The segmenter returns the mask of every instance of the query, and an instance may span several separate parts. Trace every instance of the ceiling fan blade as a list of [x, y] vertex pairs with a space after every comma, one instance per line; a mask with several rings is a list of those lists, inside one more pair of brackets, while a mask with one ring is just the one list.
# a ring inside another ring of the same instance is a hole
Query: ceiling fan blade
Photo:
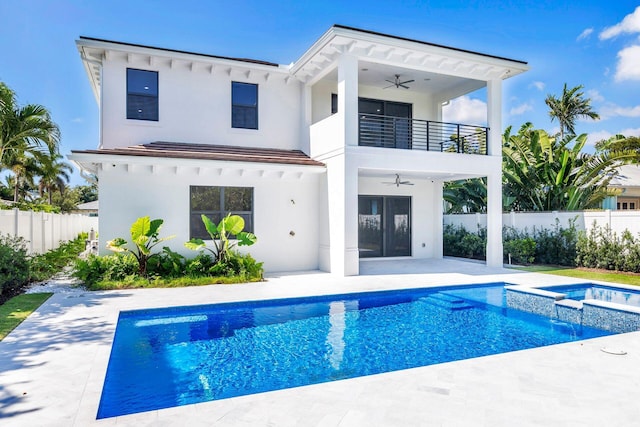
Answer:
[[386, 79], [385, 80], [385, 81], [393, 84], [394, 86], [397, 82]]
[[394, 84], [392, 84], [390, 85], [382, 88], [385, 89], [397, 86]]
[[398, 86], [397, 84], [397, 87], [401, 87], [405, 89], [409, 89], [409, 87], [403, 84], [399, 84]]
[[413, 78], [412, 80], [408, 80], [403, 82], [398, 83], [400, 84], [403, 85], [401, 84], [406, 84], [411, 83], [415, 81]]

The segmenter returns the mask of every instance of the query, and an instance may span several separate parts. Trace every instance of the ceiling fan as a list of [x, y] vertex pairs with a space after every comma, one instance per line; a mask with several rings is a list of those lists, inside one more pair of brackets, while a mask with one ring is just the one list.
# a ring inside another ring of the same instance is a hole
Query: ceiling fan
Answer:
[[388, 86], [383, 89], [389, 88], [394, 86], [397, 88], [403, 87], [401, 88], [409, 89], [409, 86], [406, 84], [411, 83], [415, 81], [414, 79], [404, 81], [400, 81], [400, 76], [401, 75], [397, 74], [395, 76], [395, 80], [390, 80], [386, 79], [385, 81], [390, 83], [392, 84]]
[[399, 174], [395, 174], [395, 181], [391, 182], [383, 182], [383, 184], [390, 185], [395, 185], [398, 187], [401, 185], [415, 185], [409, 181], [402, 181], [400, 178]]

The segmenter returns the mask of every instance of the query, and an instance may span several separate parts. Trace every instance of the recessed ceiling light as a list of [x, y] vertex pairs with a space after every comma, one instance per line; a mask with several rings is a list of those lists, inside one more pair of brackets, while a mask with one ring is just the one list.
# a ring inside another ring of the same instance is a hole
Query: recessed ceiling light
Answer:
[[368, 68], [362, 68], [361, 71], [368, 71]]
[[424, 78], [424, 81], [429, 81], [432, 79], [428, 78]]

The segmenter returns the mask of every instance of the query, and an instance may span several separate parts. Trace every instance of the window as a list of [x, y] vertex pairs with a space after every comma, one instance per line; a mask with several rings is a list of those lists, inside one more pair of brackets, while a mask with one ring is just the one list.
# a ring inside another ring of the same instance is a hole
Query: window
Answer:
[[190, 186], [190, 238], [200, 238], [204, 240], [211, 239], [201, 220], [201, 215], [204, 214], [217, 224], [228, 214], [238, 215], [244, 218], [245, 224], [244, 231], [253, 232], [253, 187], [225, 187], [203, 186]]
[[338, 112], [338, 98], [337, 94], [332, 93], [331, 96], [331, 113], [332, 115]]
[[258, 85], [254, 84], [236, 82], [232, 82], [232, 128], [258, 129]]
[[134, 69], [127, 69], [127, 119], [132, 119], [154, 121], [158, 121], [158, 72]]

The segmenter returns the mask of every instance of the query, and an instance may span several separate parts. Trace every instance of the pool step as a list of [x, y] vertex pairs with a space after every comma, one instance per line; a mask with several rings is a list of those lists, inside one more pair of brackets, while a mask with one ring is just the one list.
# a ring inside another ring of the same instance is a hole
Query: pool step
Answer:
[[443, 308], [453, 311], [462, 310], [472, 308], [476, 307], [475, 306], [463, 299], [450, 295], [442, 293], [435, 293], [418, 299], [418, 301]]

